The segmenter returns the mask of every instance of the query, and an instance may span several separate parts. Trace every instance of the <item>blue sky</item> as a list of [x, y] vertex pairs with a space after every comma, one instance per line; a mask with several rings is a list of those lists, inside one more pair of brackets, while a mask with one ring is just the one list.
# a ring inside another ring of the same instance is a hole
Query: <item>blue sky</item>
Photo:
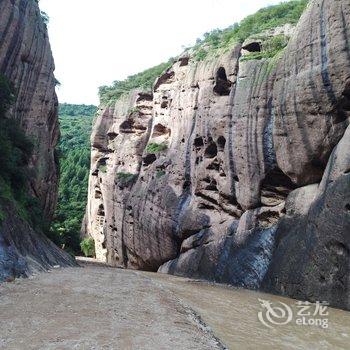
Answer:
[[56, 77], [63, 85], [57, 90], [60, 102], [94, 104], [98, 104], [98, 86], [109, 84], [116, 80], [122, 80], [128, 76], [165, 61], [170, 57], [181, 53], [183, 47], [192, 45], [202, 34], [215, 28], [224, 28], [265, 6], [280, 3], [280, 0], [178, 0], [174, 1], [164, 0], [73, 0], [40, 0], [40, 8], [50, 16], [49, 32], [52, 48], [56, 64]]

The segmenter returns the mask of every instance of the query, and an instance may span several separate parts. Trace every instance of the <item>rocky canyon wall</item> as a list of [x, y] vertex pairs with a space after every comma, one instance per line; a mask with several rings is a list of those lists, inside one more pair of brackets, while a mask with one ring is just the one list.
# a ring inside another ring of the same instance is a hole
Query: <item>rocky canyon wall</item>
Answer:
[[350, 2], [341, 0], [312, 0], [296, 28], [287, 25], [263, 35], [271, 37], [282, 34], [291, 39], [282, 54], [271, 58], [253, 59], [251, 53], [261, 49], [259, 40], [252, 38], [215, 57], [199, 62], [185, 54], [157, 79], [151, 92], [133, 91], [107, 106], [102, 106], [92, 134], [92, 161], [86, 222], [86, 232], [95, 239], [97, 258], [113, 265], [206, 279], [251, 288], [257, 288], [309, 300], [327, 300], [334, 306], [350, 308], [349, 276], [350, 260], [350, 160], [349, 156], [350, 78]]
[[[25, 133], [28, 138], [34, 145], [34, 149], [28, 165], [29, 180], [28, 191], [32, 197], [37, 199], [42, 207], [45, 220], [50, 221], [56, 205], [58, 178], [57, 160], [55, 154], [55, 147], [59, 137], [57, 110], [58, 105], [55, 90], [54, 63], [48, 38], [47, 30], [36, 0], [1, 0], [0, 5], [0, 74], [12, 84], [14, 92], [15, 100], [5, 116], [15, 121]], [[73, 264], [72, 259], [59, 249], [23, 218], [20, 214], [16, 201], [1, 198], [2, 217], [0, 228], [0, 281], [29, 274], [35, 270], [45, 269], [53, 265]]]

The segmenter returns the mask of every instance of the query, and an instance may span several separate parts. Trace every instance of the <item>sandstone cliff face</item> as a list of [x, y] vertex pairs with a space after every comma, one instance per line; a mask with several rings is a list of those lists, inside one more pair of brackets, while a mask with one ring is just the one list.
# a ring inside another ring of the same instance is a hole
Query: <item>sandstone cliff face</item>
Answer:
[[216, 58], [198, 62], [184, 55], [157, 80], [152, 93], [133, 92], [117, 101], [115, 105], [102, 108], [92, 136], [92, 162], [86, 223], [87, 233], [95, 238], [98, 258], [117, 266], [157, 271], [213, 280], [253, 288], [264, 288], [270, 291], [313, 300], [328, 300], [334, 305], [349, 308], [349, 235], [350, 231], [349, 192], [349, 131], [345, 132], [349, 123], [350, 111], [350, 3], [339, 0], [312, 0], [296, 29], [288, 27], [280, 29], [293, 34], [281, 58], [250, 60], [241, 57], [258, 45], [247, 42]]
[[[29, 165], [31, 173], [30, 188], [33, 195], [39, 199], [44, 210], [44, 214], [47, 220], [51, 219], [56, 203], [57, 197], [58, 171], [54, 151], [59, 135], [57, 112], [58, 105], [55, 90], [54, 64], [49, 43], [46, 26], [43, 22], [36, 0], [2, 0], [0, 4], [0, 73], [6, 77], [14, 86], [16, 94], [16, 101], [8, 113], [8, 117], [18, 121], [28, 137], [33, 141], [35, 148]], [[40, 234], [36, 232], [16, 214], [16, 209], [8, 203], [2, 206], [7, 216], [1, 224], [0, 235], [0, 280], [10, 278], [14, 275], [26, 275], [34, 269], [46, 268], [50, 265], [72, 263], [71, 259]]]

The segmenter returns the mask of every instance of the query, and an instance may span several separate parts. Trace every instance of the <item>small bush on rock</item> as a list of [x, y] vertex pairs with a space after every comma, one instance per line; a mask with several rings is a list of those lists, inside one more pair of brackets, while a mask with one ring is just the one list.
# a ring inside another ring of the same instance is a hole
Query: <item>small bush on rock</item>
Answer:
[[166, 175], [166, 172], [163, 170], [158, 170], [156, 174], [157, 179], [158, 178], [160, 178], [165, 175]]
[[129, 173], [119, 172], [118, 174], [117, 172], [117, 177], [120, 182], [125, 184], [126, 183], [127, 183], [133, 179], [134, 178], [134, 174]]
[[99, 170], [103, 173], [107, 173], [107, 165], [100, 165], [99, 168]]
[[95, 243], [93, 238], [91, 237], [87, 238], [85, 238], [80, 244], [81, 249], [85, 256], [88, 257], [94, 257], [95, 255]]
[[167, 144], [163, 143], [160, 144], [156, 143], [151, 143], [147, 145], [146, 150], [147, 153], [159, 153], [159, 152], [167, 150], [168, 147]]

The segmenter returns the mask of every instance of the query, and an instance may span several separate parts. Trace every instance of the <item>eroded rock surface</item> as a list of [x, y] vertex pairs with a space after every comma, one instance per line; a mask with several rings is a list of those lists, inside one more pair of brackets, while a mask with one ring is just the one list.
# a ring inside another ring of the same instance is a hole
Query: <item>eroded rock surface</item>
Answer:
[[[347, 195], [348, 181], [346, 170], [341, 170], [347, 162], [344, 147], [350, 112], [350, 3], [338, 0], [312, 0], [296, 28], [285, 27], [274, 32], [287, 31], [292, 36], [282, 56], [271, 59], [252, 60], [242, 59], [246, 52], [254, 49], [249, 42], [233, 47], [231, 51], [200, 62], [183, 56], [156, 81], [152, 93], [132, 92], [106, 108], [102, 108], [92, 136], [92, 164], [86, 221], [87, 233], [95, 238], [98, 258], [114, 265], [202, 278], [254, 288], [263, 286], [271, 291], [314, 300], [323, 297], [335, 305], [349, 308], [347, 286], [349, 259], [349, 215]], [[310, 266], [309, 276], [302, 272]], [[310, 269], [316, 264], [318, 273]]]
[[350, 309], [349, 287], [350, 265], [350, 154], [350, 126], [344, 136], [332, 153], [320, 184], [315, 192], [304, 201], [309, 208], [304, 207], [299, 213], [292, 209], [295, 205], [295, 200], [302, 199], [292, 193], [287, 201], [287, 214], [280, 222], [277, 233], [276, 250], [272, 264], [264, 282], [264, 287], [282, 294], [290, 294], [296, 297], [313, 301], [322, 300], [331, 300], [333, 305]]
[[[54, 62], [52, 56], [46, 28], [36, 1], [32, 0], [2, 0], [0, 4], [0, 73], [4, 76], [13, 84], [16, 94], [16, 101], [8, 113], [8, 117], [18, 120], [22, 128], [35, 145], [29, 168], [31, 176], [30, 185], [31, 194], [39, 200], [43, 208], [43, 212], [46, 220], [50, 220], [56, 205], [58, 180], [57, 160], [55, 156], [55, 148], [59, 135], [57, 112], [57, 99], [55, 91]], [[4, 219], [1, 223], [0, 232], [0, 281], [20, 275], [27, 275], [35, 270], [40, 270], [56, 264], [73, 264], [72, 259], [55, 246], [40, 233], [35, 232], [17, 213], [15, 207], [8, 203], [2, 203], [2, 207]]]

